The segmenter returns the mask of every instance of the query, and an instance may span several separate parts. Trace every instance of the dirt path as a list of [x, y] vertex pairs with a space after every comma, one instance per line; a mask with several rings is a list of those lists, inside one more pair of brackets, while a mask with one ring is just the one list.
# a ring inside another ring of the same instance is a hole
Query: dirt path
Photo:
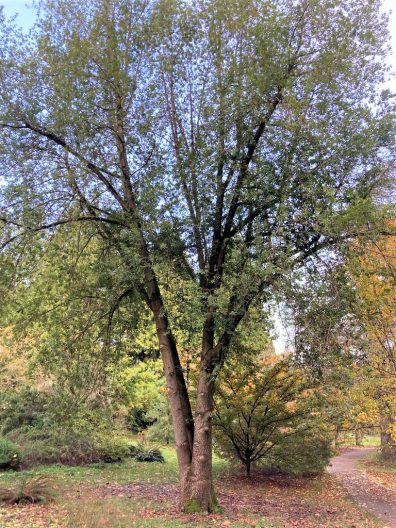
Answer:
[[332, 459], [331, 465], [328, 469], [329, 473], [335, 475], [343, 484], [347, 490], [349, 495], [361, 506], [365, 508], [375, 516], [383, 521], [386, 528], [396, 528], [396, 493], [384, 486], [374, 483], [361, 471], [357, 467], [357, 462], [376, 449], [374, 448], [358, 448], [348, 450], [344, 453]]

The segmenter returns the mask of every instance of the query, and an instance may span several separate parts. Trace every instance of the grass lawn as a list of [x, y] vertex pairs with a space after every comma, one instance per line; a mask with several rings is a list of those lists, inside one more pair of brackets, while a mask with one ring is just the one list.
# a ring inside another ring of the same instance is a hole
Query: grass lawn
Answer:
[[223, 461], [215, 460], [216, 487], [219, 501], [224, 508], [224, 513], [202, 516], [180, 514], [178, 505], [177, 466], [175, 452], [171, 449], [164, 449], [166, 463], [141, 463], [133, 461], [117, 464], [80, 467], [48, 466], [17, 473], [1, 473], [0, 485], [6, 485], [26, 477], [45, 475], [52, 479], [56, 494], [55, 500], [47, 504], [23, 506], [4, 506], [0, 508], [0, 528], [131, 528], [232, 528], [287, 528], [291, 527], [312, 528], [374, 528], [381, 526], [345, 498], [344, 492], [329, 475], [313, 479], [302, 479], [256, 474], [250, 479], [231, 471]]
[[[379, 433], [375, 435], [367, 435], [362, 439], [361, 446], [364, 447], [380, 447], [380, 438]], [[341, 446], [356, 447], [355, 435], [351, 433], [346, 433], [341, 436], [340, 444]]]

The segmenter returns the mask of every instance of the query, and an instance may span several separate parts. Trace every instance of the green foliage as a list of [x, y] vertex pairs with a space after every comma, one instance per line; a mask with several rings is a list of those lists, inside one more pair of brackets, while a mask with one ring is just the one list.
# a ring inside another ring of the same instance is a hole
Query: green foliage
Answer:
[[141, 408], [132, 408], [129, 412], [126, 418], [126, 425], [129, 430], [133, 433], [138, 433], [150, 426], [155, 422], [155, 419], [148, 417], [147, 411]]
[[12, 432], [13, 430], [28, 427], [35, 427], [40, 428], [44, 426], [46, 415], [48, 418], [48, 410], [49, 400], [48, 396], [32, 388], [23, 388], [18, 391], [8, 391], [1, 394], [0, 415], [1, 433], [6, 434]]
[[258, 360], [254, 359], [242, 366], [231, 362], [220, 377], [214, 421], [216, 441], [220, 452], [232, 457], [236, 457], [244, 464], [248, 475], [253, 463], [272, 464], [271, 460], [279, 459], [279, 466], [286, 470], [297, 473], [322, 471], [327, 464], [330, 456], [330, 439], [325, 435], [327, 428], [318, 415], [319, 402], [314, 391], [307, 388], [302, 372], [296, 369], [291, 362], [272, 358]]
[[60, 427], [52, 427], [54, 428], [39, 431], [37, 430], [31, 430], [26, 433], [19, 433], [18, 438], [22, 448], [22, 456], [21, 461], [24, 467], [31, 467], [44, 464], [58, 463], [68, 465], [79, 465], [102, 461], [100, 449], [96, 440], [92, 435], [84, 435], [84, 433], [64, 430]]
[[325, 427], [314, 426], [310, 423], [306, 424], [302, 423], [294, 433], [280, 442], [269, 454], [268, 459], [263, 461], [265, 465], [296, 476], [308, 476], [323, 473], [328, 465], [331, 457], [334, 453], [331, 447], [331, 436]]
[[[120, 400], [147, 416], [161, 380], [155, 379], [138, 394], [134, 389], [148, 372], [133, 374], [128, 388], [120, 373], [143, 340], [143, 351], [158, 352], [152, 325], [142, 340], [136, 337], [143, 301], [154, 314], [164, 356], [169, 352], [168, 383], [177, 366], [176, 391], [191, 385], [179, 368], [177, 351], [163, 345], [174, 335], [181, 357], [201, 358], [202, 374], [216, 377], [247, 311], [270, 301], [276, 291], [282, 291], [285, 276], [331, 254], [339, 260], [344, 242], [357, 236], [372, 218], [373, 194], [393, 165], [395, 120], [392, 95], [378, 90], [386, 73], [386, 22], [376, 1], [330, 0], [295, 1], [213, 0], [190, 2], [99, 0], [92, 2], [42, 2], [39, 22], [28, 39], [2, 16], [0, 22], [0, 251], [0, 295], [6, 290], [7, 306], [1, 306], [1, 325], [15, 325], [15, 336], [25, 338], [31, 362], [53, 389], [51, 403], [55, 423], [80, 432], [75, 455], [68, 453], [65, 458], [78, 459], [98, 418], [107, 408], [110, 416]], [[256, 381], [266, 393], [269, 411], [256, 404], [255, 381], [246, 387], [254, 392], [241, 398], [253, 414], [258, 406], [274, 446], [283, 432], [268, 417], [294, 427], [297, 415], [289, 406], [298, 389], [288, 385], [285, 394], [264, 375]], [[182, 429], [190, 422], [189, 405], [179, 405], [174, 397], [172, 408]], [[315, 345], [319, 340], [312, 334], [304, 352], [321, 364]], [[218, 420], [234, 424], [225, 397]], [[325, 306], [329, 322], [322, 335], [334, 329], [331, 297]], [[249, 461], [261, 456], [255, 445], [240, 456]], [[321, 317], [320, 307], [312, 306], [312, 321]], [[280, 371], [273, 374], [278, 383], [285, 381]], [[255, 435], [263, 427], [253, 419]], [[54, 438], [47, 445], [59, 447]], [[60, 447], [72, 445], [66, 438]]]
[[27, 504], [47, 502], [54, 498], [54, 492], [51, 480], [44, 476], [39, 476], [37, 477], [30, 477], [19, 479], [11, 486], [0, 486], [0, 502], [2, 502], [10, 505], [17, 504]]
[[118, 438], [116, 437], [106, 436], [98, 440], [98, 449], [100, 460], [106, 463], [117, 463], [122, 461], [128, 458], [134, 458], [139, 451], [136, 446], [123, 439]]
[[147, 359], [124, 369], [122, 375], [120, 384], [128, 410], [126, 418], [126, 424], [127, 428], [136, 433], [147, 430], [147, 438], [155, 442], [160, 442], [168, 444], [173, 440], [173, 433], [169, 405], [166, 396], [166, 391], [162, 365], [160, 360]]
[[6, 438], [0, 437], [0, 470], [17, 469], [19, 468], [21, 454], [18, 446]]
[[136, 461], [141, 462], [159, 462], [163, 463], [165, 460], [160, 450], [158, 449], [145, 449], [138, 451], [133, 457]]
[[[58, 414], [59, 421], [69, 421], [83, 409], [111, 413], [114, 399], [119, 397], [119, 361], [140, 348], [125, 334], [137, 324], [140, 303], [136, 301], [132, 292], [125, 296], [121, 305], [117, 302], [126, 287], [125, 278], [122, 274], [114, 276], [112, 270], [120, 265], [116, 256], [104, 261], [101, 257], [107, 246], [86, 226], [70, 224], [43, 244], [45, 251], [26, 282], [17, 282], [9, 292], [10, 299], [0, 325], [11, 324], [8, 337], [9, 348], [26, 359], [27, 369], [33, 385], [39, 380], [46, 388], [52, 415]], [[26, 394], [21, 392], [19, 401], [10, 402], [9, 406], [15, 406], [15, 412], [26, 426], [38, 419], [37, 412], [29, 407], [36, 405], [39, 413], [44, 403], [44, 396], [37, 393], [29, 395], [28, 388]], [[23, 410], [25, 396], [26, 398], [26, 417]], [[24, 307], [15, 311], [15, 306]], [[12, 429], [18, 425], [10, 423]], [[29, 417], [30, 411], [36, 416]]]
[[121, 461], [131, 456], [130, 444], [127, 440], [112, 435], [110, 430], [99, 432], [86, 428], [73, 430], [64, 428], [60, 425], [54, 425], [50, 428], [38, 429], [23, 429], [15, 432], [13, 436], [21, 447], [21, 466], [26, 467], [56, 463], [75, 466], [103, 462], [113, 463]]
[[359, 323], [353, 312], [353, 304], [355, 300], [355, 291], [347, 270], [338, 257], [328, 256], [326, 266], [312, 264], [308, 270], [300, 270], [289, 275], [283, 286], [283, 294], [290, 311], [290, 316], [287, 323], [293, 326], [295, 335], [294, 340], [295, 356], [302, 366], [310, 368], [312, 374], [319, 378], [332, 368], [342, 364], [349, 368], [356, 359], [358, 353], [363, 354], [364, 344]]
[[171, 414], [169, 404], [164, 395], [163, 395], [162, 399], [156, 403], [156, 405], [152, 407], [150, 414], [156, 421], [147, 429], [147, 439], [154, 442], [168, 445], [172, 443], [174, 439], [174, 434], [172, 424]]

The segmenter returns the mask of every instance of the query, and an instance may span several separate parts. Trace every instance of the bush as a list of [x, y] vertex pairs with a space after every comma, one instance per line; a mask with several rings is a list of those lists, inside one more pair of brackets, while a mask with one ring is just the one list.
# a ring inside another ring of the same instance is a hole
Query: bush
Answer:
[[113, 463], [122, 462], [124, 459], [133, 457], [135, 455], [135, 451], [136, 447], [134, 445], [126, 443], [124, 440], [110, 437], [104, 439], [100, 442], [98, 447], [99, 451], [100, 461], [108, 463]]
[[80, 436], [77, 434], [69, 434], [57, 439], [53, 438], [43, 439], [32, 439], [26, 442], [23, 447], [22, 460], [23, 467], [30, 467], [45, 464], [59, 463], [65, 465], [78, 466], [102, 461], [100, 448], [93, 439]]
[[308, 476], [322, 473], [326, 468], [333, 453], [331, 446], [331, 437], [322, 430], [317, 429], [307, 430], [306, 430], [288, 437], [271, 451], [268, 457], [264, 463], [283, 472], [297, 476]]
[[143, 451], [144, 451], [144, 449], [141, 445], [141, 444], [136, 445], [134, 444], [129, 444], [127, 445], [128, 453], [128, 458], [134, 458], [140, 453]]
[[126, 425], [128, 429], [132, 432], [136, 434], [147, 428], [155, 423], [156, 419], [148, 416], [148, 412], [146, 410], [139, 408], [130, 409], [126, 418]]
[[28, 431], [19, 432], [18, 441], [22, 446], [21, 463], [23, 467], [31, 467], [44, 464], [61, 463], [59, 464], [76, 466], [102, 462], [111, 463], [116, 463], [135, 456], [140, 450], [125, 439], [111, 436], [104, 433], [98, 434], [88, 434], [87, 432], [61, 431], [57, 428], [39, 431], [32, 429]]
[[95, 463], [117, 463], [129, 458], [141, 461], [156, 461], [163, 462], [163, 456], [158, 449], [147, 449], [141, 444], [136, 445], [124, 438], [111, 435], [105, 431], [94, 434], [87, 429], [78, 431], [57, 427], [46, 427], [41, 429], [27, 428], [16, 430], [12, 433], [12, 437], [21, 447], [21, 455], [14, 443], [8, 441], [10, 457], [18, 452], [17, 463], [26, 468], [42, 465], [57, 463], [74, 466], [85, 465]]
[[46, 502], [53, 499], [54, 495], [52, 484], [48, 478], [43, 476], [35, 477], [18, 480], [15, 484], [10, 487], [0, 487], [0, 501], [9, 504], [28, 504]]
[[56, 463], [60, 461], [61, 454], [60, 453], [59, 448], [49, 444], [46, 440], [38, 439], [26, 439], [28, 440], [21, 439], [22, 446], [21, 459], [21, 466], [25, 468]]
[[158, 449], [150, 449], [148, 450], [144, 450], [139, 452], [133, 457], [136, 461], [143, 462], [159, 462], [163, 463], [165, 461], [163, 456], [160, 450]]
[[160, 450], [155, 448], [151, 449], [146, 449], [144, 445], [138, 443], [137, 445], [129, 443], [122, 439], [112, 438], [106, 438], [103, 442], [100, 450], [101, 456], [101, 460], [107, 463], [111, 463], [120, 462], [127, 458], [133, 459], [139, 462], [164, 462], [164, 458]]
[[40, 392], [26, 387], [18, 392], [2, 393], [0, 409], [1, 434], [7, 434], [14, 430], [25, 427], [34, 427], [41, 428], [44, 424], [46, 414], [48, 411], [48, 397]]
[[18, 446], [9, 440], [4, 438], [0, 438], [0, 470], [7, 470], [11, 469], [15, 470], [19, 468], [20, 462], [20, 451]]

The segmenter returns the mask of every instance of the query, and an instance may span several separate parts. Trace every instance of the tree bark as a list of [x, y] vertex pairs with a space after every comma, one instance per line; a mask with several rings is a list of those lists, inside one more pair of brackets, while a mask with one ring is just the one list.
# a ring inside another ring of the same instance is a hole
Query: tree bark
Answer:
[[396, 459], [396, 443], [390, 432], [391, 429], [394, 423], [394, 416], [387, 405], [386, 408], [382, 410], [380, 421], [381, 433], [380, 431], [381, 443], [381, 454], [384, 459], [392, 460]]
[[383, 458], [390, 460], [396, 459], [396, 444], [393, 439], [390, 433], [388, 432], [381, 432], [381, 454]]
[[214, 384], [211, 371], [203, 366], [199, 378], [198, 385], [193, 448], [191, 466], [189, 478], [188, 487], [183, 493], [184, 497], [183, 509], [187, 512], [212, 512], [216, 510], [218, 506], [214, 491], [212, 469], [212, 418], [214, 406], [213, 398]]
[[355, 444], [356, 446], [360, 446], [362, 445], [363, 435], [362, 431], [360, 429], [356, 429], [355, 432]]

